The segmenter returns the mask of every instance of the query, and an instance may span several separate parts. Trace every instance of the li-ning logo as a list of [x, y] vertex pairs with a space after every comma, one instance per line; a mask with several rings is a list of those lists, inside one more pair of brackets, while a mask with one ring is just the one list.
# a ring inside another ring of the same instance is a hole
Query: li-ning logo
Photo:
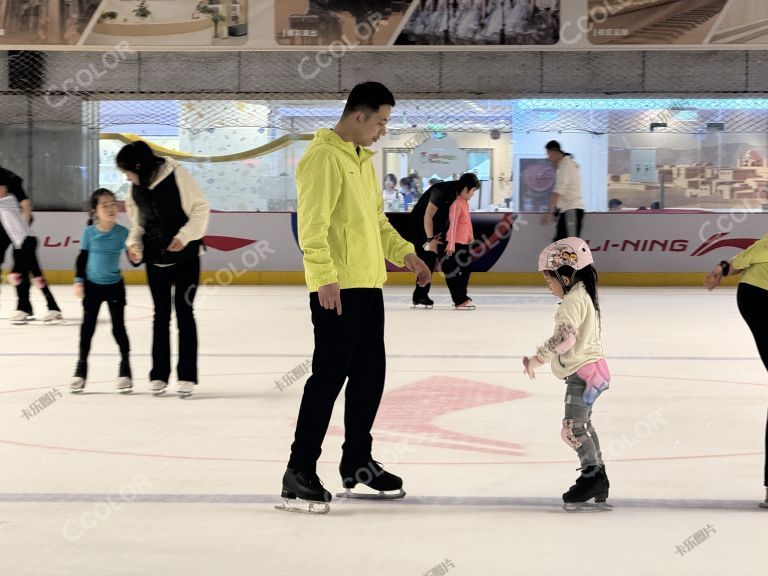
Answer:
[[602, 244], [593, 246], [588, 240], [587, 242], [592, 252], [607, 252], [611, 251], [626, 252], [684, 252], [688, 250], [689, 246], [689, 241], [684, 239], [664, 240], [651, 239], [637, 240], [629, 240], [613, 241], [609, 239], [604, 241]]
[[[643, 240], [624, 240], [618, 241], [606, 240], [601, 244], [589, 247], [592, 252], [675, 252], [680, 253], [688, 251], [691, 242], [685, 239], [660, 240], [656, 239], [647, 239]], [[689, 256], [702, 256], [721, 248], [737, 248], [743, 250], [752, 245], [757, 240], [752, 238], [725, 238], [729, 233], [719, 233], [709, 237], [705, 242], [691, 252]]]
[[[208, 235], [203, 238], [203, 241], [206, 246], [217, 251], [228, 252], [238, 250], [259, 242], [258, 240], [223, 236]], [[70, 236], [66, 236], [62, 239], [55, 239], [51, 236], [45, 236], [43, 243], [43, 247], [48, 248], [66, 248], [80, 243], [79, 239]]]

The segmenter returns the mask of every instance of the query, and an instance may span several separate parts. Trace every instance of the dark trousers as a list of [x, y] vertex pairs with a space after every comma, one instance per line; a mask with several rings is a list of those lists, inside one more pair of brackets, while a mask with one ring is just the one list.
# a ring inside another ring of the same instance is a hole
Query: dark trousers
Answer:
[[441, 262], [441, 268], [445, 275], [446, 281], [454, 304], [458, 305], [468, 301], [467, 289], [471, 272], [471, 257], [468, 245], [460, 244], [456, 244], [454, 254], [445, 257]]
[[[30, 275], [34, 278], [43, 278], [43, 273], [38, 262], [36, 252], [38, 242], [36, 237], [32, 236], [28, 236], [24, 241], [21, 247], [14, 250], [14, 265], [11, 272], [20, 274], [21, 282], [17, 286], [17, 299], [18, 297], [17, 309], [32, 315], [33, 311], [30, 299]], [[46, 301], [49, 310], [60, 311], [60, 310], [46, 282], [41, 289]]]
[[574, 209], [572, 210], [566, 210], [559, 213], [556, 232], [556, 236], [552, 241], [556, 241], [570, 237], [581, 237], [582, 224], [584, 215], [584, 209]]
[[102, 303], [106, 302], [109, 309], [112, 323], [112, 333], [123, 357], [127, 357], [130, 349], [129, 341], [125, 326], [124, 311], [126, 304], [126, 293], [123, 281], [113, 284], [101, 285], [90, 282], [86, 280], [84, 285], [83, 314], [83, 321], [81, 325], [80, 334], [79, 361], [86, 362], [91, 348], [92, 338], [95, 332], [98, 315]]
[[338, 315], [336, 310], [326, 310], [320, 305], [317, 291], [310, 294], [310, 305], [315, 345], [312, 363], [312, 373], [305, 385], [288, 467], [313, 471], [321, 453], [321, 446], [327, 431], [336, 398], [346, 382], [344, 423], [345, 427], [342, 462], [353, 466], [371, 461], [372, 440], [371, 431], [383, 393], [386, 367], [384, 340], [384, 312], [383, 295], [381, 289], [345, 289], [341, 291], [342, 315]]
[[200, 277], [200, 261], [198, 256], [194, 260], [161, 267], [151, 264], [147, 264], [147, 277], [154, 305], [153, 338], [152, 355], [153, 365], [149, 376], [150, 380], [161, 380], [167, 383], [171, 372], [170, 329], [172, 298], [172, 287], [176, 286], [173, 296], [178, 330], [179, 354], [177, 369], [178, 381], [198, 382], [197, 366], [197, 356], [198, 340], [193, 305]]
[[[768, 291], [743, 282], [738, 284], [737, 295], [737, 300], [739, 311], [753, 334], [760, 357], [767, 371], [768, 369], [768, 320], [766, 309], [768, 302]], [[764, 486], [768, 487], [768, 419], [766, 425], [764, 481]]]
[[[419, 258], [423, 260], [428, 268], [433, 271], [437, 262], [440, 261], [442, 270], [445, 274], [446, 281], [453, 300], [454, 304], [461, 304], [467, 300], [466, 291], [469, 279], [469, 263], [466, 267], [466, 274], [457, 274], [455, 268], [456, 262], [449, 262], [450, 259], [445, 254], [445, 243], [439, 245], [437, 253], [424, 250], [421, 243], [415, 243], [416, 253]], [[412, 301], [416, 302], [428, 297], [431, 286], [431, 284], [421, 287], [417, 284], [414, 290]], [[469, 256], [465, 251], [462, 260], [468, 260]], [[457, 302], [457, 297], [460, 299], [463, 292], [463, 299]], [[446, 267], [453, 273], [446, 272]], [[456, 245], [457, 253], [460, 245]]]

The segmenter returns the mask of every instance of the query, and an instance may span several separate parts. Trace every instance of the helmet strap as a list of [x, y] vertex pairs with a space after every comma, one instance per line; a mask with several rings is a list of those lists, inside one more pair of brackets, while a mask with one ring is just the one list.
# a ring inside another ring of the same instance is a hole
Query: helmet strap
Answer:
[[566, 282], [557, 268], [554, 272], [557, 279], [563, 290], [563, 294], [567, 294], [573, 285], [573, 281], [575, 277], [577, 271], [574, 269], [572, 273], [568, 278], [568, 282]]

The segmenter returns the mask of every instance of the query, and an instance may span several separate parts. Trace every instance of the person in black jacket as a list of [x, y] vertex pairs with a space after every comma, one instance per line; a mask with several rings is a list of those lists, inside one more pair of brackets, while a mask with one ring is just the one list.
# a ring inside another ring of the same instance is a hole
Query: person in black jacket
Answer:
[[145, 142], [137, 141], [123, 147], [117, 155], [117, 165], [133, 185], [124, 203], [131, 222], [127, 244], [130, 260], [135, 263], [142, 261], [146, 264], [147, 277], [155, 308], [153, 327], [152, 367], [149, 377], [152, 394], [159, 395], [165, 391], [171, 373], [170, 342], [170, 327], [172, 287], [176, 286], [174, 298], [179, 337], [178, 384], [177, 391], [181, 397], [189, 396], [198, 380], [197, 365], [197, 331], [193, 308], [193, 303], [199, 282], [202, 241], [209, 221], [209, 205], [198, 184], [180, 164], [171, 158], [157, 157]]
[[[433, 271], [437, 261], [443, 261], [445, 257], [446, 237], [449, 226], [449, 208], [463, 189], [472, 190], [479, 188], [480, 184], [476, 175], [472, 173], [466, 173], [455, 181], [439, 182], [433, 185], [421, 196], [410, 214], [410, 221], [406, 239], [414, 244], [417, 256], [424, 261], [429, 269]], [[433, 308], [434, 303], [429, 297], [430, 283], [422, 287], [417, 284], [412, 297], [413, 307]], [[446, 282], [460, 281], [456, 276], [446, 277]]]

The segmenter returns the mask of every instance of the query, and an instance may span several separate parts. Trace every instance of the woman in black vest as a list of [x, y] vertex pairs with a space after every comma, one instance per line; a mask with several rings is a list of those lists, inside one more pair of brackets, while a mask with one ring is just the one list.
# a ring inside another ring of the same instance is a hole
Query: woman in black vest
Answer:
[[152, 367], [149, 378], [152, 394], [159, 395], [165, 391], [171, 373], [170, 352], [170, 329], [172, 286], [176, 285], [174, 299], [179, 337], [178, 383], [177, 392], [182, 396], [189, 396], [198, 380], [197, 367], [197, 334], [193, 305], [200, 275], [200, 255], [209, 217], [209, 205], [196, 181], [174, 159], [156, 156], [146, 143], [139, 141], [124, 146], [117, 155], [117, 165], [133, 185], [124, 203], [131, 222], [127, 245], [131, 262], [144, 262], [155, 309], [153, 327]]

